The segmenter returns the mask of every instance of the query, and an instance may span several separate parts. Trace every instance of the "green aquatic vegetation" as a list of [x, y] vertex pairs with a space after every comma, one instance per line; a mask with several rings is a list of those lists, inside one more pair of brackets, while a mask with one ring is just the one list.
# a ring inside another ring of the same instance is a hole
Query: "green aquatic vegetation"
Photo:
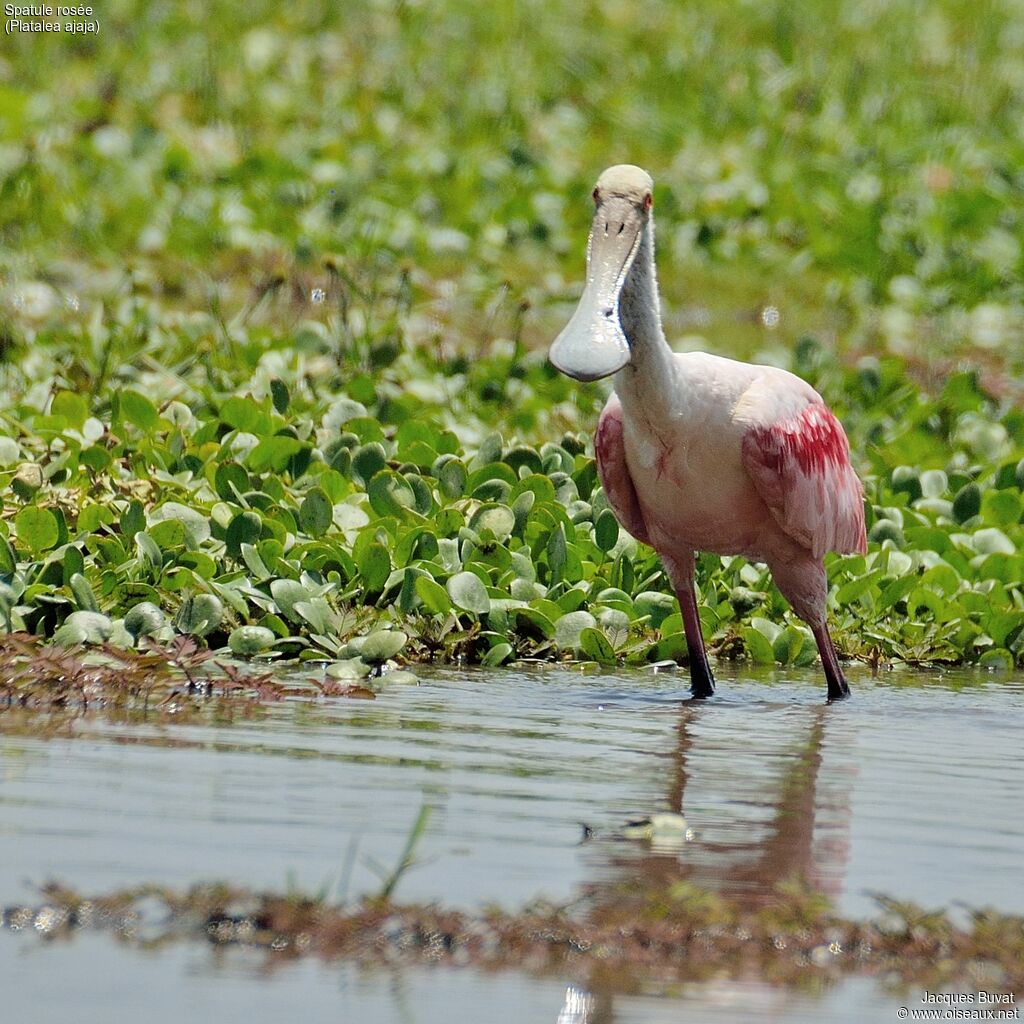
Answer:
[[[818, 6], [599, 2], [586, 18], [527, 3], [506, 9], [449, 1], [337, 9], [265, 3], [210, 11], [199, 26], [187, 11], [128, 3], [104, 12], [104, 32], [88, 39], [11, 37], [0, 72], [0, 626], [66, 647], [168, 645], [180, 636], [239, 658], [324, 660], [357, 679], [368, 665], [356, 642], [383, 629], [401, 661], [448, 657], [502, 666], [519, 658], [562, 658], [609, 665], [685, 658], [682, 623], [657, 558], [620, 529], [598, 485], [589, 439], [602, 388], [571, 386], [545, 366], [543, 351], [568, 313], [588, 223], [584, 195], [597, 170], [620, 158], [648, 165], [657, 179], [665, 327], [674, 343], [785, 364], [815, 384], [842, 417], [867, 488], [870, 553], [829, 560], [835, 640], [846, 655], [869, 661], [964, 662], [998, 670], [1024, 662], [1021, 538], [1024, 419], [1019, 411], [1020, 321], [1020, 13], [988, 5], [832, 4], [825, 34]], [[704, 632], [716, 655], [796, 666], [814, 659], [814, 644], [759, 565], [705, 554], [698, 575]]]
[[986, 361], [1001, 351], [1020, 366], [1021, 93], [1020, 12], [1005, 4], [914, 3], [793, 5], [777, 0], [742, 8], [725, 0], [693, 5], [599, 0], [584, 16], [529, 0], [503, 10], [458, 0], [336, 8], [260, 1], [242, 9], [224, 5], [198, 19], [189, 10], [126, 2], [103, 12], [103, 32], [87, 39], [12, 35], [0, 71], [0, 262], [16, 315], [3, 332], [16, 340], [26, 318], [44, 321], [65, 303], [98, 293], [119, 303], [127, 280], [187, 311], [211, 310], [226, 328], [276, 313], [293, 322], [314, 303], [343, 290], [347, 298], [337, 331], [368, 360], [394, 342], [395, 320], [365, 315], [377, 269], [401, 275], [418, 300], [411, 325], [420, 340], [456, 334], [477, 342], [497, 323], [509, 335], [548, 336], [575, 272], [586, 213], [575, 204], [600, 168], [625, 158], [649, 167], [658, 179], [664, 250], [681, 269], [663, 277], [669, 327], [675, 336], [711, 325], [741, 352], [788, 347], [807, 329], [839, 335], [845, 346], [877, 343], [915, 359], [970, 351]]
[[[461, 658], [498, 666], [516, 658], [566, 657], [606, 664], [685, 658], [681, 618], [657, 557], [619, 528], [602, 493], [587, 436], [558, 428], [568, 392], [540, 355], [510, 348], [467, 367], [465, 360], [415, 348], [398, 351], [375, 372], [350, 374], [345, 393], [314, 394], [301, 356], [277, 338], [280, 375], [261, 381], [257, 364], [248, 383], [229, 392], [212, 390], [198, 366], [178, 378], [178, 395], [158, 404], [134, 388], [120, 387], [91, 404], [64, 389], [42, 393], [37, 407], [24, 400], [7, 421], [8, 476], [34, 469], [39, 486], [9, 490], [0, 519], [0, 605], [8, 629], [54, 638], [54, 643], [134, 646], [184, 635], [239, 655], [316, 659]], [[969, 373], [954, 374], [937, 394], [928, 395], [893, 357], [846, 368], [809, 339], [797, 349], [794, 367], [832, 398], [849, 426], [854, 457], [867, 482], [870, 553], [830, 559], [832, 612], [841, 649], [865, 660], [976, 662], [985, 667], [1010, 667], [1024, 660], [1024, 557], [1017, 552], [1022, 539], [1024, 418], [994, 401]], [[815, 658], [811, 635], [788, 611], [764, 568], [740, 558], [701, 555], [698, 574], [702, 623], [717, 655], [803, 666]], [[488, 381], [516, 381], [522, 430], [506, 438], [490, 403]], [[584, 388], [579, 401], [595, 411], [601, 391]], [[449, 396], [443, 407], [430, 400], [437, 392]]]

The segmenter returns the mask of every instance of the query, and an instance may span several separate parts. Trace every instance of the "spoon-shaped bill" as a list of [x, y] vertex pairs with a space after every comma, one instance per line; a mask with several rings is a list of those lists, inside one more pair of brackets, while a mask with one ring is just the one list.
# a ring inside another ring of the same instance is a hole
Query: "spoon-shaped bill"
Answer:
[[643, 224], [641, 211], [625, 198], [613, 197], [601, 203], [595, 214], [588, 243], [588, 266], [586, 286], [572, 318], [552, 344], [549, 353], [550, 362], [562, 373], [582, 381], [593, 381], [613, 374], [630, 362], [630, 348], [620, 323], [619, 303], [622, 287], [639, 248]]

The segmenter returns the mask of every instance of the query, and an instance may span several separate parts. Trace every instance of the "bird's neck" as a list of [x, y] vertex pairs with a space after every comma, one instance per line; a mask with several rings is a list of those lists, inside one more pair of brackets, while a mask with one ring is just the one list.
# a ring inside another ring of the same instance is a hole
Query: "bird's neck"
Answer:
[[620, 294], [619, 313], [623, 330], [630, 347], [630, 362], [615, 375], [614, 387], [625, 409], [644, 413], [644, 418], [669, 416], [677, 399], [674, 356], [666, 341], [661, 324], [659, 294], [654, 256], [653, 225], [652, 219], [643, 234], [640, 247]]

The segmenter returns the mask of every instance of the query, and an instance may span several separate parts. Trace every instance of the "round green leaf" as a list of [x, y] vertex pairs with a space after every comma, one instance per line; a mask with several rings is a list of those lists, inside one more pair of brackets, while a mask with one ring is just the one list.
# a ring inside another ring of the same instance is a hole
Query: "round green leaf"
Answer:
[[282, 415], [288, 410], [291, 398], [289, 389], [285, 383], [280, 378], [273, 378], [270, 382], [270, 387], [272, 402], [276, 411]]
[[836, 593], [836, 600], [841, 605], [847, 605], [857, 600], [873, 588], [877, 588], [877, 584], [884, 574], [881, 569], [876, 569], [861, 576], [856, 576], [841, 586]]
[[332, 523], [333, 513], [333, 505], [323, 490], [319, 488], [315, 488], [306, 495], [299, 508], [299, 524], [304, 533], [312, 537], [318, 537], [326, 533]]
[[60, 391], [55, 395], [51, 404], [51, 415], [58, 416], [64, 419], [70, 427], [80, 431], [88, 415], [88, 407], [85, 399], [76, 393], [65, 391]]
[[104, 643], [110, 639], [114, 631], [114, 625], [112, 621], [107, 615], [94, 611], [83, 611], [72, 612], [65, 620], [64, 626], [72, 630], [81, 630], [84, 635], [84, 642], [95, 644]]
[[496, 540], [503, 542], [511, 535], [516, 523], [515, 513], [508, 506], [496, 504], [489, 504], [479, 507], [471, 518], [469, 524], [470, 528], [476, 531], [489, 530]]
[[531, 490], [525, 490], [518, 494], [511, 502], [511, 507], [515, 520], [515, 531], [520, 534], [527, 521], [529, 514], [537, 500], [537, 496], [535, 492]]
[[283, 435], [276, 435], [264, 438], [248, 453], [247, 462], [250, 468], [256, 473], [271, 471], [278, 473], [283, 471], [292, 457], [309, 446], [295, 437]]
[[117, 395], [117, 407], [122, 418], [145, 432], [151, 432], [157, 425], [159, 418], [156, 406], [149, 398], [133, 390], [122, 390]]
[[442, 457], [434, 463], [433, 471], [438, 480], [438, 484], [442, 494], [449, 499], [454, 500], [464, 495], [468, 477], [466, 468], [462, 462], [453, 456], [448, 455]]
[[367, 546], [358, 561], [357, 567], [366, 589], [375, 592], [379, 592], [384, 588], [391, 571], [391, 559], [387, 550], [381, 543], [375, 542]]
[[267, 434], [272, 428], [272, 420], [267, 410], [250, 395], [236, 395], [228, 398], [220, 408], [220, 418], [224, 423], [238, 430], [260, 436]]
[[14, 520], [14, 530], [19, 540], [35, 554], [49, 549], [57, 544], [59, 536], [59, 525], [56, 516], [48, 509], [32, 506], [28, 506], [19, 511]]
[[137, 499], [131, 499], [120, 517], [120, 528], [122, 536], [128, 540], [133, 539], [137, 533], [145, 529], [146, 525], [145, 511], [142, 502]]
[[378, 442], [372, 442], [363, 445], [356, 449], [352, 456], [352, 468], [356, 476], [365, 487], [377, 472], [385, 468], [386, 464], [386, 454], [382, 445]]
[[226, 461], [217, 466], [214, 477], [214, 486], [220, 498], [228, 502], [237, 502], [239, 495], [243, 494], [250, 489], [249, 474], [239, 463], [231, 461]]
[[[186, 541], [186, 530], [184, 524], [176, 518], [172, 518], [154, 524], [148, 532], [149, 537], [161, 551], [172, 552], [183, 547]], [[136, 542], [146, 534], [140, 533], [136, 535]]]
[[430, 484], [420, 474], [406, 473], [403, 478], [413, 490], [415, 498], [414, 503], [415, 510], [421, 515], [425, 516], [430, 514], [435, 507], [435, 501]]
[[511, 644], [504, 642], [500, 642], [488, 650], [481, 659], [481, 664], [490, 667], [496, 667], [506, 662], [513, 656], [514, 650]]
[[980, 554], [1013, 554], [1016, 550], [1016, 546], [1004, 532], [996, 528], [986, 528], [976, 531], [972, 539], [975, 550]]
[[415, 506], [416, 495], [409, 483], [399, 474], [390, 470], [381, 470], [374, 475], [367, 486], [367, 493], [371, 507], [380, 516], [402, 516], [406, 510]]
[[364, 638], [359, 655], [363, 660], [372, 664], [378, 664], [386, 661], [398, 654], [405, 645], [408, 639], [408, 635], [399, 630], [382, 629], [372, 632]]
[[611, 551], [618, 540], [619, 534], [619, 523], [610, 509], [604, 509], [598, 516], [594, 526], [595, 541], [598, 547], [606, 553]]
[[636, 596], [633, 603], [635, 613], [637, 617], [649, 616], [650, 626], [655, 629], [659, 628], [666, 617], [675, 610], [676, 600], [670, 595], [659, 592], [645, 591]]
[[332, 430], [337, 430], [350, 420], [365, 417], [368, 413], [365, 405], [342, 394], [332, 404], [325, 415], [323, 421], [325, 426]]
[[581, 637], [584, 630], [590, 629], [596, 631], [597, 622], [594, 616], [586, 611], [574, 611], [561, 616], [554, 622], [555, 640], [560, 648], [577, 650], [581, 647]]
[[258, 541], [262, 533], [262, 519], [256, 512], [245, 510], [235, 515], [229, 524], [225, 533], [225, 542], [228, 553], [236, 557], [240, 556], [242, 544], [253, 545]]
[[353, 681], [365, 678], [372, 670], [371, 665], [354, 655], [343, 660], [328, 665], [324, 673], [331, 678], [347, 681]]
[[567, 559], [567, 543], [564, 525], [560, 522], [552, 531], [547, 546], [548, 563], [553, 574], [557, 577], [565, 567]]
[[333, 614], [329, 604], [324, 597], [320, 596], [308, 600], [298, 601], [294, 604], [293, 611], [312, 628], [315, 633], [325, 634], [332, 628], [333, 620]]
[[275, 634], [268, 628], [261, 626], [254, 626], [249, 625], [236, 628], [231, 633], [228, 639], [228, 645], [232, 652], [244, 657], [249, 657], [259, 654], [272, 646], [276, 639]]
[[81, 573], [72, 573], [69, 579], [69, 586], [78, 604], [80, 609], [93, 612], [98, 611], [99, 606], [90, 584]]
[[917, 470], [909, 466], [899, 466], [894, 469], [891, 476], [891, 487], [894, 492], [908, 494], [910, 502], [922, 497], [922, 488]]
[[446, 590], [434, 580], [426, 576], [416, 577], [414, 586], [417, 594], [425, 607], [434, 614], [447, 615], [452, 609], [451, 601]]
[[112, 458], [109, 452], [104, 448], [98, 445], [95, 445], [84, 448], [79, 457], [79, 463], [98, 473], [107, 469], [112, 463]]
[[988, 670], [996, 670], [1011, 671], [1014, 666], [1014, 658], [1010, 651], [1003, 649], [997, 648], [986, 651], [979, 660], [979, 667]]
[[615, 657], [614, 652], [606, 636], [597, 628], [585, 627], [579, 633], [579, 648], [584, 655], [601, 664], [610, 665], [615, 663]]
[[919, 479], [923, 497], [934, 498], [942, 497], [946, 492], [948, 487], [948, 476], [943, 470], [933, 469], [922, 472]]
[[184, 528], [185, 540], [190, 547], [197, 547], [210, 538], [211, 534], [211, 527], [208, 517], [190, 507], [178, 502], [169, 501], [154, 509], [150, 512], [149, 521], [151, 525], [174, 520], [180, 522]]
[[473, 461], [474, 468], [497, 462], [501, 459], [503, 446], [503, 439], [500, 433], [494, 432], [483, 439]]
[[998, 527], [1009, 527], [1019, 522], [1021, 518], [1022, 506], [1021, 495], [1015, 490], [989, 490], [983, 495], [982, 506], [982, 517], [985, 522]]
[[292, 579], [279, 579], [273, 581], [270, 586], [271, 593], [280, 612], [293, 621], [298, 621], [300, 617], [294, 607], [300, 602], [307, 601], [313, 596], [311, 592], [304, 584]]
[[555, 628], [551, 618], [543, 611], [534, 607], [527, 607], [514, 610], [514, 616], [517, 630], [526, 636], [542, 640], [548, 640], [554, 636]]
[[958, 523], [962, 523], [976, 515], [981, 511], [982, 492], [976, 483], [969, 483], [959, 491], [953, 501], [953, 517]]
[[747, 655], [755, 664], [766, 665], [773, 665], [775, 661], [773, 645], [765, 635], [755, 628], [748, 627], [743, 629], [741, 633]]
[[781, 664], [786, 665], [794, 664], [804, 643], [804, 636], [794, 626], [786, 626], [777, 636], [772, 646], [774, 658]]
[[456, 574], [449, 579], [446, 586], [447, 591], [453, 603], [459, 608], [480, 615], [486, 614], [490, 609], [490, 599], [484, 585], [478, 576], [474, 572], [465, 571]]
[[874, 543], [881, 544], [887, 540], [891, 541], [898, 547], [902, 547], [906, 542], [902, 529], [895, 521], [888, 519], [878, 519], [872, 526], [868, 534], [869, 539]]
[[125, 629], [137, 639], [141, 636], [153, 635], [165, 626], [167, 621], [164, 613], [158, 606], [151, 602], [141, 602], [130, 609], [124, 618]]
[[224, 612], [222, 602], [213, 594], [200, 594], [184, 600], [175, 618], [175, 626], [179, 632], [196, 636], [206, 636], [220, 625]]
[[504, 460], [519, 473], [524, 465], [532, 473], [542, 473], [542, 461], [536, 450], [527, 446], [516, 446], [505, 453]]

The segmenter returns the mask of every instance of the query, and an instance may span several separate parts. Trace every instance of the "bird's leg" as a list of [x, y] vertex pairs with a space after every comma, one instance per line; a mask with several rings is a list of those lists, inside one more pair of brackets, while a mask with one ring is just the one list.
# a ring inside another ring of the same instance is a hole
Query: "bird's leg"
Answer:
[[694, 580], [694, 561], [692, 553], [681, 564], [679, 560], [663, 558], [667, 572], [676, 592], [686, 636], [691, 680], [691, 694], [696, 698], [702, 699], [712, 697], [715, 691], [714, 678], [707, 658], [696, 599]]
[[677, 590], [687, 643], [691, 680], [691, 693], [696, 698], [707, 698], [713, 696], [715, 691], [714, 678], [708, 660], [703, 639], [693, 582], [692, 579]]
[[850, 690], [841, 668], [827, 627], [826, 610], [828, 583], [823, 562], [806, 554], [802, 557], [768, 564], [774, 579], [780, 591], [793, 607], [794, 611], [808, 624], [816, 641], [827, 682], [827, 698], [830, 702], [850, 697]]
[[816, 641], [827, 681], [827, 698], [829, 702], [848, 698], [851, 692], [841, 668], [826, 623], [818, 626], [812, 626], [812, 632]]

